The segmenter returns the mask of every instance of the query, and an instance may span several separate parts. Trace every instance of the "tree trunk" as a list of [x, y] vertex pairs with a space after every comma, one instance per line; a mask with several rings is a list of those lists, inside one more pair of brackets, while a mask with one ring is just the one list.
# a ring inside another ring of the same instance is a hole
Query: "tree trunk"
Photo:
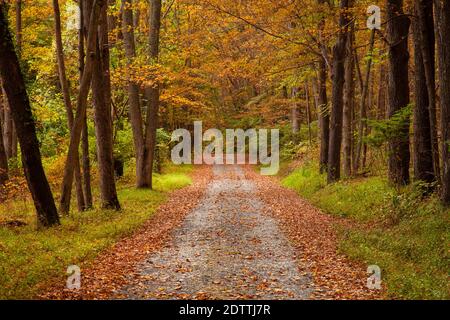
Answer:
[[0, 186], [2, 186], [8, 179], [8, 161], [3, 142], [3, 133], [2, 124], [0, 120]]
[[431, 152], [433, 164], [433, 174], [435, 180], [440, 181], [440, 163], [439, 144], [437, 132], [436, 98], [436, 79], [435, 44], [433, 6], [432, 1], [426, 0], [416, 0], [415, 3], [418, 22], [417, 39], [419, 43], [416, 50], [421, 50], [425, 78], [428, 95], [428, 105], [427, 107], [429, 115], [428, 117], [431, 142]]
[[313, 96], [314, 104], [314, 108], [318, 119], [319, 109], [319, 96], [317, 86], [317, 79], [314, 77], [312, 80], [311, 85]]
[[319, 62], [319, 93], [318, 97], [319, 109], [320, 142], [320, 173], [327, 172], [328, 160], [329, 141], [330, 129], [330, 123], [329, 125], [330, 118], [328, 104], [328, 100], [326, 84], [327, 78], [327, 68], [325, 59], [321, 58]]
[[[87, 113], [85, 109], [84, 113], [82, 127], [82, 134], [81, 138], [82, 148], [82, 156], [83, 178], [83, 188], [84, 200], [86, 209], [91, 209], [93, 206], [91, 183], [90, 163], [89, 144], [89, 138], [87, 122]], [[79, 41], [78, 49], [79, 55], [80, 84], [81, 85], [85, 63], [84, 40], [85, 42], [86, 34], [85, 29], [89, 27], [85, 23], [85, 17], [87, 12], [84, 4], [84, 0], [79, 1], [80, 18]]]
[[86, 111], [85, 112], [84, 119], [82, 125], [82, 135], [81, 139], [82, 149], [82, 155], [83, 177], [83, 190], [85, 205], [86, 209], [90, 209], [93, 208], [93, 199], [91, 185], [90, 161], [89, 148], [89, 136], [88, 131]]
[[337, 41], [333, 49], [333, 68], [332, 81], [333, 85], [332, 96], [332, 106], [330, 126], [329, 157], [328, 155], [328, 174], [327, 178], [328, 184], [340, 180], [340, 165], [342, 136], [343, 114], [343, 96], [345, 80], [345, 70], [344, 66], [346, 49], [348, 36], [348, 26], [349, 22], [347, 9], [349, 8], [350, 0], [341, 0], [340, 5], [340, 14], [339, 23], [340, 29]]
[[[79, 147], [81, 136], [86, 115], [87, 99], [92, 78], [93, 68], [96, 57], [97, 37], [97, 28], [100, 15], [100, 9], [105, 5], [104, 0], [95, 0], [92, 4], [92, 8], [89, 20], [87, 47], [87, 57], [80, 85], [79, 94], [77, 100], [77, 109], [73, 127], [71, 131], [71, 136], [67, 158], [65, 168], [61, 194], [65, 194], [67, 188], [72, 185], [76, 157], [75, 156]], [[60, 203], [62, 213], [66, 207], [66, 203], [61, 200]], [[85, 12], [87, 12], [87, 6], [85, 6]], [[85, 5], [91, 1], [86, 1]]]
[[[409, 89], [408, 62], [409, 58], [408, 45], [408, 36], [410, 24], [410, 20], [407, 16], [403, 14], [403, 0], [387, 0], [387, 39], [389, 43], [389, 61], [388, 108], [388, 118], [392, 117], [409, 104]], [[408, 184], [410, 179], [409, 174], [410, 155], [409, 144], [409, 120], [406, 120], [400, 127], [396, 137], [391, 138], [389, 145], [389, 154], [388, 169], [390, 182], [398, 186], [404, 185]]]
[[99, 171], [100, 193], [101, 194], [102, 208], [119, 210], [120, 206], [117, 195], [115, 183], [113, 151], [113, 145], [110, 86], [109, 77], [109, 51], [107, 37], [107, 7], [104, 2], [100, 11], [99, 34], [95, 51], [95, 57], [92, 76], [92, 91], [94, 103], [94, 114], [97, 149], [97, 155]]
[[141, 15], [140, 10], [141, 9], [137, 8], [133, 17], [133, 23], [134, 29], [139, 31], [140, 16]]
[[[321, 50], [323, 54], [319, 58], [319, 77], [318, 75], [319, 83], [319, 116], [320, 138], [320, 157], [319, 161], [320, 173], [323, 173], [327, 171], [328, 163], [329, 143], [330, 129], [330, 116], [328, 104], [327, 89], [326, 83], [327, 81], [327, 62], [324, 53], [326, 50], [324, 44], [321, 44]], [[319, 29], [323, 32], [325, 21], [323, 17], [319, 24]], [[318, 0], [318, 3], [321, 4], [330, 3], [326, 0]]]
[[377, 98], [377, 118], [378, 120], [382, 120], [386, 118], [386, 79], [387, 81], [385, 64], [383, 61], [380, 65], [379, 74], [379, 90]]
[[[129, 104], [129, 116], [132, 128], [133, 134], [136, 163], [136, 184], [138, 188], [145, 186], [146, 182], [145, 177], [141, 169], [143, 164], [144, 148], [143, 122], [140, 104], [139, 86], [130, 77], [128, 86]], [[130, 66], [136, 55], [134, 30], [133, 19], [132, 0], [122, 0], [122, 13], [123, 17], [122, 22], [122, 31], [126, 56], [127, 56], [127, 62]]]
[[343, 154], [344, 158], [343, 165], [344, 174], [348, 177], [352, 175], [352, 163], [353, 141], [353, 120], [354, 106], [355, 84], [354, 78], [355, 76], [355, 63], [353, 46], [354, 42], [354, 25], [352, 25], [351, 30], [348, 35], [347, 46], [346, 53], [347, 51], [347, 57], [345, 61], [345, 85], [344, 89], [343, 134]]
[[[430, 122], [430, 105], [429, 93], [427, 89], [426, 80], [425, 69], [421, 42], [422, 40], [419, 22], [417, 18], [413, 23], [414, 47], [415, 71], [415, 93], [414, 116], [414, 151], [413, 155], [414, 163], [414, 175], [417, 180], [421, 180], [430, 183], [435, 180], [433, 161], [432, 144]], [[417, 1], [415, 11], [418, 12]]]
[[450, 0], [435, 0], [436, 12], [437, 36], [439, 59], [440, 100], [441, 108], [441, 134], [442, 156], [443, 162], [441, 198], [444, 205], [450, 205], [450, 41]]
[[21, 147], [22, 159], [25, 175], [36, 208], [38, 224], [39, 227], [47, 227], [59, 224], [59, 219], [52, 193], [43, 169], [35, 125], [23, 76], [21, 72], [18, 58], [14, 50], [14, 46], [5, 13], [5, 5], [3, 1], [0, 4], [0, 74], [3, 81], [3, 86], [9, 102]]
[[[19, 59], [19, 61], [22, 54], [22, 48], [23, 38], [22, 31], [23, 33], [22, 22], [22, 0], [16, 0], [16, 4], [15, 8], [16, 14], [16, 48]], [[12, 124], [11, 133], [11, 157], [16, 158], [18, 154], [18, 139], [16, 129], [11, 118], [11, 126]]]
[[291, 118], [292, 128], [292, 132], [295, 136], [299, 131], [299, 115], [297, 102], [295, 101], [297, 97], [298, 89], [299, 88], [293, 87], [292, 90], [292, 99]]
[[[160, 91], [159, 84], [155, 84], [154, 86], [146, 89], [146, 94], [148, 106], [146, 121], [144, 157], [143, 170], [143, 174], [146, 179], [146, 184], [142, 187], [152, 188], [152, 175], [156, 141], [156, 136], [158, 121]], [[161, 0], [152, 0], [151, 4], [150, 25], [150, 34], [149, 45], [150, 57], [154, 63], [158, 63], [159, 51], [159, 44], [161, 21]]]
[[12, 148], [13, 142], [13, 121], [11, 113], [10, 106], [7, 96], [2, 83], [3, 98], [4, 106], [4, 113], [3, 122], [4, 120], [3, 136], [4, 146], [7, 158], [10, 159], [13, 157], [13, 152]]
[[375, 30], [372, 30], [370, 40], [368, 55], [369, 57], [367, 61], [366, 72], [365, 78], [363, 83], [362, 92], [361, 102], [359, 111], [360, 117], [358, 125], [358, 141], [356, 149], [355, 161], [354, 166], [354, 173], [357, 174], [358, 172], [361, 160], [361, 154], [363, 150], [363, 140], [365, 136], [365, 131], [367, 119], [367, 101], [369, 93], [369, 84], [371, 72], [373, 57], [372, 58], [375, 39]]
[[311, 121], [311, 114], [310, 95], [309, 86], [308, 82], [305, 82], [305, 89], [306, 107], [306, 113], [307, 113], [306, 117], [308, 129], [308, 134], [309, 144], [312, 145], [312, 140]]
[[[118, 16], [117, 14], [111, 15], [107, 15], [107, 32], [112, 35], [111, 40], [109, 44], [112, 48], [116, 45], [116, 41], [122, 39], [122, 30], [119, 25], [121, 13], [120, 11]], [[116, 0], [107, 0], [107, 6], [110, 7], [115, 6], [117, 2]]]
[[[68, 121], [69, 132], [72, 130], [73, 122], [73, 112], [69, 84], [67, 80], [63, 48], [61, 30], [60, 9], [58, 0], [53, 0], [53, 4], [55, 23], [55, 40], [56, 44], [58, 68], [61, 88], [62, 90]], [[85, 205], [83, 192], [78, 150], [76, 151], [75, 158], [75, 166], [74, 170], [75, 178], [77, 202], [78, 212], [85, 210]], [[61, 196], [63, 197], [67, 197], [68, 206], [70, 207], [70, 202], [71, 186], [67, 190], [68, 194]]]
[[99, 30], [99, 34], [98, 38], [100, 51], [101, 55], [103, 78], [104, 76], [103, 90], [105, 97], [105, 101], [110, 111], [111, 133], [112, 138], [113, 126], [113, 120], [112, 116], [113, 112], [112, 93], [111, 87], [110, 68], [110, 47], [108, 34], [109, 30], [108, 22], [110, 16], [107, 11], [108, 5], [112, 0], [108, 0], [103, 11], [101, 13], [101, 21], [104, 22], [100, 24]]

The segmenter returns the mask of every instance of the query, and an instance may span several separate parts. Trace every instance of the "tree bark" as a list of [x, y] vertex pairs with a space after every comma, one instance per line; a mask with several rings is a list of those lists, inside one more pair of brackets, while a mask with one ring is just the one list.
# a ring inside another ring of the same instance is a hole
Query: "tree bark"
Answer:
[[33, 199], [37, 214], [38, 227], [47, 227], [59, 224], [59, 218], [51, 190], [43, 169], [35, 125], [27, 92], [24, 80], [17, 55], [14, 50], [14, 46], [5, 13], [5, 6], [4, 2], [0, 2], [0, 74], [3, 81], [3, 86], [9, 102], [15, 126], [17, 128], [18, 138], [20, 142], [23, 165], [26, 179]]
[[[389, 43], [389, 73], [388, 96], [388, 118], [392, 117], [409, 104], [409, 88], [408, 63], [409, 59], [408, 44], [408, 35], [410, 24], [410, 20], [403, 12], [403, 0], [387, 0], [387, 39]], [[406, 120], [400, 127], [396, 137], [391, 138], [389, 142], [389, 159], [388, 163], [389, 179], [392, 184], [399, 186], [408, 184], [410, 180], [409, 171], [410, 158], [409, 141], [409, 120]]]
[[[87, 122], [87, 112], [85, 109], [83, 118], [81, 139], [82, 149], [82, 156], [83, 178], [83, 188], [84, 200], [86, 209], [90, 209], [93, 207], [93, 203], [91, 185], [90, 157], [89, 150], [89, 138]], [[79, 40], [78, 50], [79, 56], [80, 86], [81, 84], [84, 70], [85, 66], [85, 54], [84, 41], [86, 40], [87, 32], [86, 30], [89, 26], [85, 23], [86, 12], [91, 12], [86, 10], [84, 0], [80, 0], [79, 3], [80, 17]]]
[[297, 102], [295, 101], [297, 97], [298, 89], [299, 88], [293, 87], [292, 90], [292, 99], [291, 118], [292, 128], [292, 132], [294, 135], [298, 133], [299, 131], [299, 114]]
[[326, 81], [327, 83], [327, 68], [325, 60], [322, 57], [319, 63], [319, 93], [318, 97], [319, 109], [319, 115], [320, 137], [320, 172], [322, 173], [327, 171], [328, 163], [329, 137], [330, 133], [330, 115], [328, 103], [327, 88]]
[[417, 40], [419, 44], [417, 47], [417, 51], [421, 50], [424, 72], [426, 83], [428, 105], [427, 107], [429, 115], [429, 127], [431, 142], [431, 151], [434, 179], [440, 182], [440, 161], [439, 144], [437, 132], [436, 98], [436, 73], [435, 50], [434, 20], [433, 13], [433, 5], [432, 1], [426, 0], [415, 0], [415, 6], [417, 18]]
[[96, 46], [92, 77], [92, 89], [94, 104], [94, 115], [97, 149], [97, 155], [99, 171], [100, 192], [101, 196], [102, 208], [118, 210], [120, 209], [115, 183], [113, 152], [113, 136], [111, 110], [111, 101], [109, 71], [109, 51], [107, 37], [108, 32], [107, 23], [107, 8], [106, 3], [102, 3], [99, 20], [99, 34]]
[[[314, 108], [317, 115], [317, 119], [319, 116], [319, 96], [317, 86], [317, 79], [314, 77], [311, 82], [311, 86], [313, 95], [314, 104]], [[320, 131], [319, 134], [320, 135]], [[320, 136], [318, 137], [320, 138]]]
[[3, 97], [4, 107], [4, 113], [3, 122], [4, 120], [3, 137], [4, 145], [7, 158], [9, 159], [13, 158], [13, 121], [11, 113], [10, 106], [6, 93], [2, 84]]
[[[319, 57], [319, 66], [318, 64], [319, 72], [318, 78], [319, 82], [319, 116], [320, 138], [320, 157], [319, 161], [320, 172], [323, 173], [327, 171], [328, 163], [329, 142], [330, 130], [330, 116], [328, 103], [327, 88], [327, 64], [326, 57], [323, 55]], [[319, 29], [323, 31], [325, 22], [323, 18], [319, 23]], [[328, 0], [318, 0], [318, 4], [323, 4], [328, 3]], [[321, 52], [326, 51], [324, 44], [320, 44], [322, 45]]]
[[110, 16], [107, 11], [108, 5], [112, 0], [107, 0], [104, 10], [102, 10], [100, 18], [102, 22], [99, 27], [99, 34], [98, 38], [100, 51], [101, 55], [102, 69], [104, 79], [103, 90], [105, 96], [105, 100], [108, 107], [110, 111], [109, 111], [111, 123], [111, 137], [113, 130], [113, 120], [112, 116], [113, 112], [112, 95], [111, 85], [110, 70], [110, 47], [108, 33], [109, 35], [109, 27], [108, 23]]
[[0, 122], [0, 186], [2, 186], [8, 179], [8, 161], [3, 142], [3, 130], [1, 120]]
[[[153, 87], [146, 88], [146, 95], [148, 106], [146, 121], [145, 140], [143, 174], [146, 179], [145, 187], [152, 189], [152, 175], [156, 142], [156, 136], [158, 121], [160, 91], [159, 84], [156, 83]], [[161, 0], [151, 0], [150, 27], [149, 50], [150, 57], [154, 63], [158, 63], [159, 53], [159, 44], [161, 21]]]
[[342, 136], [343, 114], [343, 96], [345, 80], [345, 68], [344, 68], [346, 48], [348, 36], [348, 26], [349, 22], [347, 9], [348, 10], [350, 4], [350, 0], [341, 0], [340, 5], [340, 14], [339, 23], [340, 29], [337, 41], [333, 49], [333, 68], [332, 81], [333, 85], [332, 96], [332, 107], [330, 125], [330, 138], [329, 145], [328, 168], [328, 174], [327, 178], [328, 184], [340, 180], [340, 166], [341, 154]]
[[[23, 33], [22, 22], [22, 8], [23, 0], [16, 0], [16, 4], [15, 8], [16, 14], [16, 47], [19, 60], [22, 54], [22, 48], [23, 38], [22, 31]], [[11, 118], [11, 157], [16, 158], [18, 154], [18, 139], [16, 129]]]
[[441, 116], [441, 130], [442, 162], [443, 166], [442, 175], [442, 182], [441, 199], [444, 205], [450, 205], [450, 121], [450, 41], [450, 0], [435, 0], [436, 12], [437, 38], [439, 58], [438, 57], [439, 65], [440, 94]]
[[[100, 8], [105, 5], [104, 0], [94, 0], [89, 20], [87, 47], [87, 56], [80, 85], [79, 94], [77, 100], [77, 106], [76, 115], [74, 120], [66, 163], [64, 171], [64, 175], [61, 194], [68, 192], [65, 189], [72, 185], [76, 157], [75, 156], [79, 147], [83, 125], [85, 121], [86, 114], [87, 100], [91, 83], [94, 63], [96, 58], [97, 36], [97, 28], [100, 15]], [[60, 206], [62, 212], [68, 213], [62, 210], [66, 209], [66, 205], [61, 197]], [[89, 12], [86, 8], [85, 12]], [[88, 3], [89, 1], [84, 2]]]
[[89, 138], [87, 122], [87, 116], [85, 111], [84, 119], [82, 125], [82, 135], [81, 139], [82, 149], [82, 154], [83, 176], [83, 190], [85, 205], [86, 209], [90, 209], [93, 208], [93, 200], [91, 184], [91, 175], [90, 171], [91, 165], [90, 165], [89, 142]]
[[308, 81], [306, 81], [305, 84], [305, 89], [306, 109], [306, 113], [307, 113], [306, 117], [308, 130], [308, 134], [309, 144], [312, 145], [312, 139], [311, 120], [311, 110], [310, 97], [310, 93]]
[[373, 57], [372, 58], [375, 39], [375, 30], [372, 30], [370, 40], [369, 49], [368, 53], [369, 57], [367, 61], [366, 72], [365, 78], [363, 84], [361, 101], [359, 113], [360, 117], [358, 125], [358, 141], [356, 149], [355, 159], [354, 166], [354, 173], [357, 174], [358, 172], [361, 160], [361, 154], [363, 150], [363, 140], [366, 133], [365, 130], [366, 126], [367, 110], [367, 101], [369, 93], [369, 84], [371, 72]]
[[379, 90], [377, 98], [377, 118], [378, 120], [382, 120], [386, 118], [386, 79], [387, 81], [385, 64], [383, 61], [380, 65], [379, 74]]
[[[414, 116], [413, 126], [414, 128], [414, 151], [413, 155], [414, 163], [414, 175], [416, 179], [429, 183], [433, 182], [435, 178], [433, 162], [432, 144], [430, 122], [430, 105], [429, 93], [427, 89], [427, 85], [424, 62], [422, 51], [422, 42], [420, 24], [417, 18], [413, 23], [414, 47], [415, 73], [415, 93]], [[415, 14], [418, 13], [417, 0], [416, 2]]]
[[[64, 100], [68, 122], [69, 131], [72, 131], [73, 121], [73, 112], [69, 84], [66, 75], [66, 71], [63, 48], [61, 30], [61, 24], [59, 3], [58, 0], [53, 0], [53, 4], [55, 24], [55, 37], [57, 56], [58, 68], [61, 88]], [[77, 202], [78, 212], [85, 210], [85, 204], [83, 192], [78, 150], [76, 151], [75, 158], [75, 166], [74, 170], [75, 178]], [[71, 187], [65, 190], [69, 193], [61, 196], [67, 202], [66, 206], [70, 207], [70, 201]], [[67, 212], [70, 210], [67, 207]]]
[[[143, 121], [140, 104], [139, 86], [131, 79], [131, 75], [129, 75], [128, 93], [129, 99], [129, 116], [133, 133], [134, 146], [136, 162], [136, 184], [138, 188], [145, 186], [146, 182], [146, 178], [141, 170], [144, 159], [144, 146]], [[122, 0], [122, 31], [126, 56], [128, 65], [131, 65], [136, 55], [134, 30], [133, 19], [132, 0]]]
[[354, 42], [354, 25], [352, 25], [351, 30], [348, 34], [347, 47], [346, 51], [347, 55], [345, 62], [345, 77], [343, 123], [343, 154], [344, 158], [343, 165], [344, 174], [348, 177], [352, 175], [352, 164], [353, 142], [353, 120], [354, 106], [355, 84], [354, 78], [355, 76], [355, 63], [353, 46]]
[[21, 55], [22, 47], [22, 0], [16, 0], [16, 4], [15, 8], [16, 14], [16, 43], [19, 56]]

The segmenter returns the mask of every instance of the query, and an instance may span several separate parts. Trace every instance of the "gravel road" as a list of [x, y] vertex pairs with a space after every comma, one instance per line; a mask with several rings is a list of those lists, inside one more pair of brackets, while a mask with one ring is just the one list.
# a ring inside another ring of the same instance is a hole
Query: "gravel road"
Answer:
[[188, 214], [181, 227], [174, 230], [172, 240], [158, 252], [152, 254], [138, 266], [138, 271], [140, 280], [119, 290], [117, 294], [127, 299], [308, 299], [314, 288], [311, 273], [298, 270], [307, 270], [306, 266], [300, 267], [294, 250], [273, 218], [264, 213], [264, 204], [257, 196], [256, 184], [251, 180], [246, 179], [242, 169], [237, 166], [214, 166], [214, 179], [209, 183], [205, 194], [195, 209]]

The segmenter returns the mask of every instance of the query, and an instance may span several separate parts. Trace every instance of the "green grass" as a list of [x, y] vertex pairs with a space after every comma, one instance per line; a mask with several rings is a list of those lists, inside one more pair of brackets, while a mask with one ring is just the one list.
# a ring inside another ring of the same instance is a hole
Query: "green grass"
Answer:
[[374, 177], [343, 181], [327, 186], [325, 176], [319, 174], [316, 166], [307, 163], [283, 179], [283, 184], [297, 192], [327, 213], [347, 217], [370, 227], [359, 227], [352, 230], [341, 230], [340, 250], [353, 259], [364, 262], [369, 265], [376, 264], [382, 268], [382, 279], [388, 285], [387, 297], [405, 299], [450, 299], [448, 279], [450, 269], [448, 251], [450, 240], [449, 210], [441, 206], [435, 196], [424, 200], [420, 195], [417, 186], [409, 186], [402, 190], [395, 190], [382, 178]]
[[163, 175], [155, 175], [154, 190], [137, 190], [129, 183], [125, 183], [126, 179], [118, 185], [119, 199], [123, 209], [119, 212], [96, 209], [84, 213], [72, 212], [69, 217], [63, 217], [61, 227], [36, 232], [35, 218], [31, 202], [25, 201], [10, 201], [0, 205], [0, 220], [18, 219], [27, 222], [26, 226], [13, 228], [7, 227], [0, 227], [0, 299], [16, 299], [31, 298], [36, 294], [37, 286], [50, 279], [60, 277], [64, 280], [66, 269], [69, 265], [79, 265], [83, 262], [91, 260], [100, 252], [125, 236], [130, 234], [153, 214], [158, 206], [166, 200], [169, 191], [184, 187], [192, 182], [187, 174], [192, 169], [188, 167], [178, 167]]
[[292, 172], [283, 181], [283, 185], [296, 191], [304, 197], [327, 212], [346, 217], [351, 217], [359, 220], [366, 221], [379, 217], [380, 208], [393, 191], [388, 189], [387, 184], [383, 179], [376, 177], [369, 178], [362, 180], [344, 180], [339, 183], [327, 185], [326, 180], [326, 176], [319, 174], [318, 167], [308, 164]]

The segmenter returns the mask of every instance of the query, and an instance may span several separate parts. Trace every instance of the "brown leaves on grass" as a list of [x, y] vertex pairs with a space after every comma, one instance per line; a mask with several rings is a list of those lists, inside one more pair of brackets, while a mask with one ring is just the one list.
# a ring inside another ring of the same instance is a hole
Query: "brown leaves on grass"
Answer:
[[313, 294], [312, 299], [382, 299], [382, 292], [369, 290], [366, 285], [368, 275], [366, 272], [367, 266], [351, 261], [346, 257], [338, 253], [336, 227], [338, 226], [348, 229], [353, 227], [350, 221], [325, 214], [301, 198], [294, 192], [283, 187], [273, 178], [264, 177], [249, 169], [246, 173], [247, 178], [253, 180], [257, 183], [259, 196], [265, 204], [267, 213], [275, 217], [278, 221], [281, 227], [293, 244], [300, 260], [299, 265], [307, 265], [314, 276], [314, 283], [318, 289]]
[[114, 291], [130, 283], [130, 276], [137, 279], [138, 275], [135, 267], [150, 254], [158, 250], [169, 241], [173, 229], [179, 226], [187, 215], [198, 203], [212, 174], [210, 168], [200, 167], [195, 170], [192, 177], [194, 182], [191, 186], [172, 192], [167, 202], [159, 207], [156, 213], [141, 227], [135, 231], [133, 235], [118, 242], [109, 249], [103, 252], [93, 261], [81, 266], [81, 288], [77, 290], [68, 290], [64, 279], [56, 279], [50, 287], [46, 286], [41, 290], [40, 299], [109, 299]]

